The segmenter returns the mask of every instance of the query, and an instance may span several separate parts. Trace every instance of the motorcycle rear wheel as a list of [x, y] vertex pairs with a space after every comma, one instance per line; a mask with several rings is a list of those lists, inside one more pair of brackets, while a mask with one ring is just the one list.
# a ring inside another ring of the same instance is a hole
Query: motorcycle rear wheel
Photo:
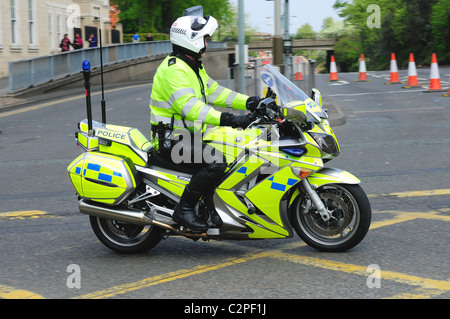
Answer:
[[324, 221], [318, 212], [311, 204], [311, 202], [307, 196], [301, 196], [293, 202], [291, 219], [293, 227], [302, 240], [310, 246], [320, 251], [329, 252], [341, 252], [349, 250], [361, 242], [366, 235], [369, 229], [371, 220], [371, 209], [369, 201], [364, 191], [359, 185], [339, 184], [334, 184], [321, 186], [316, 190], [326, 207], [331, 212], [332, 218], [328, 221]]
[[152, 226], [141, 226], [124, 223], [113, 220], [92, 216], [90, 216], [90, 220], [91, 226], [97, 238], [107, 247], [112, 250], [122, 254], [133, 254], [146, 252], [158, 244], [162, 238], [162, 229]]

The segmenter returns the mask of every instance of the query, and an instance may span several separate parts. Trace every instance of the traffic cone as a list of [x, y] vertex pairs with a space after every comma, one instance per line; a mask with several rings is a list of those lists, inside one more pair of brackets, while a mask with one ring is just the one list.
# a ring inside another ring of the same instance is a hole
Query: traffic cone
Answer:
[[391, 53], [390, 72], [390, 81], [384, 84], [394, 84], [405, 83], [400, 81], [398, 73], [398, 69], [396, 60], [395, 53]]
[[443, 90], [440, 81], [439, 69], [438, 67], [437, 58], [435, 53], [433, 53], [432, 56], [430, 72], [430, 83], [429, 88], [428, 90], [423, 92], [443, 92], [446, 90]]
[[295, 80], [304, 80], [302, 73], [300, 70], [301, 69], [300, 60], [298, 56], [297, 58], [297, 63], [296, 68], [297, 72], [295, 74]]
[[339, 79], [337, 73], [337, 69], [335, 60], [334, 55], [331, 55], [330, 68], [330, 76], [329, 81], [338, 81]]
[[364, 56], [365, 55], [361, 54], [359, 65], [359, 76], [358, 80], [355, 81], [358, 82], [366, 82], [370, 81], [367, 77], [367, 73], [365, 61]]
[[410, 53], [409, 59], [408, 72], [408, 82], [407, 86], [403, 87], [404, 88], [408, 89], [409, 88], [413, 88], [424, 87], [421, 85], [419, 85], [418, 80], [416, 66], [413, 53]]

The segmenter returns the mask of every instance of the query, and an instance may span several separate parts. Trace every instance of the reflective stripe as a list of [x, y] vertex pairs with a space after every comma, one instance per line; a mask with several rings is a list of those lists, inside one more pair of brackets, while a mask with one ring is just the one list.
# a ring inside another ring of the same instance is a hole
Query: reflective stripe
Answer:
[[231, 91], [229, 95], [228, 96], [225, 101], [225, 105], [231, 107], [232, 105], [233, 100], [235, 99], [238, 94], [237, 92]]
[[216, 81], [215, 82], [212, 78], [208, 78], [207, 83], [207, 87], [208, 89], [213, 86], [213, 85]]
[[171, 109], [172, 105], [175, 101], [177, 99], [185, 95], [190, 93], [195, 95], [195, 91], [191, 88], [184, 88], [175, 92], [169, 97], [168, 101], [161, 101], [155, 100], [152, 98], [150, 98], [150, 106], [155, 106], [161, 108], [167, 109]]
[[202, 108], [200, 112], [198, 117], [198, 121], [201, 121], [203, 123], [206, 119], [206, 117], [211, 108], [210, 106], [205, 104]]
[[171, 105], [172, 104], [179, 98], [187, 94], [193, 94], [195, 97], [195, 92], [193, 88], [183, 88], [173, 93], [170, 97], [168, 101]]
[[181, 114], [183, 117], [187, 117], [187, 116], [194, 106], [200, 100], [196, 99], [198, 98], [192, 97], [184, 106], [182, 110], [181, 109]]
[[222, 94], [225, 89], [224, 87], [220, 86], [218, 86], [215, 91], [211, 93], [208, 97], [208, 101], [211, 103], [212, 103]]
[[[161, 122], [164, 124], [170, 124], [172, 119], [171, 117], [160, 116], [154, 115], [152, 112], [150, 116], [150, 121], [156, 125], [160, 122]], [[174, 127], [177, 128], [184, 128], [184, 124], [182, 120], [180, 120], [174, 119]], [[195, 123], [187, 120], [185, 120], [186, 126], [190, 127], [194, 127]]]
[[168, 102], [162, 101], [152, 100], [154, 99], [150, 98], [150, 106], [152, 107], [156, 107], [166, 109], [171, 109], [172, 107]]

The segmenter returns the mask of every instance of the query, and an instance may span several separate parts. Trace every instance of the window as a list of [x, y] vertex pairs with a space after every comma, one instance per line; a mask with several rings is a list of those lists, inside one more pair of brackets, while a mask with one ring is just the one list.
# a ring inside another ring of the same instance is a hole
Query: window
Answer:
[[49, 31], [50, 45], [50, 49], [54, 49], [54, 45], [53, 28], [53, 24], [52, 15], [53, 14], [49, 13], [48, 18]]
[[10, 11], [11, 31], [11, 43], [14, 44], [18, 44], [18, 38], [17, 13], [16, 0], [10, 0]]
[[36, 44], [35, 33], [35, 19], [34, 0], [28, 0], [28, 15], [29, 35], [29, 44], [31, 45]]
[[62, 37], [61, 20], [61, 16], [59, 15], [57, 15], [56, 20], [57, 26], [56, 24], [57, 30], [57, 40], [59, 44], [63, 37], [63, 35]]

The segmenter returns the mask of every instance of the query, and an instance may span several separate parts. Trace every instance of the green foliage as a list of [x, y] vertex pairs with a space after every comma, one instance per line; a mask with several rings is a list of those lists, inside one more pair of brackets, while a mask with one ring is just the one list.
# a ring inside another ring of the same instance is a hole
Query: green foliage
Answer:
[[298, 29], [296, 34], [294, 37], [294, 39], [313, 39], [316, 37], [316, 33], [314, 31], [312, 27], [309, 23], [305, 23]]
[[149, 33], [164, 33], [168, 34], [172, 24], [177, 18], [181, 16], [186, 8], [198, 5], [202, 5], [204, 10], [204, 14], [213, 16], [219, 21], [219, 25], [223, 24], [226, 25], [232, 20], [233, 14], [231, 6], [227, 0], [135, 0], [131, 1], [127, 0], [111, 0], [111, 4], [116, 4], [121, 12], [119, 16], [123, 27], [124, 34], [133, 34], [137, 32], [144, 34]]
[[[355, 0], [351, 1], [337, 0], [334, 6], [345, 20], [347, 30], [339, 38], [339, 42], [335, 49], [337, 61], [343, 71], [351, 70], [355, 71], [355, 64], [361, 53], [365, 55], [367, 67], [374, 69], [385, 69], [389, 67], [391, 51], [396, 53], [397, 61], [400, 67], [407, 67], [409, 53], [414, 53], [417, 64], [430, 64], [431, 53], [436, 52], [440, 63], [450, 63], [450, 0], [381, 0], [377, 1], [369, 0]], [[373, 12], [367, 9], [370, 5], [376, 3], [380, 9], [380, 28], [370, 28], [368, 22]]]

